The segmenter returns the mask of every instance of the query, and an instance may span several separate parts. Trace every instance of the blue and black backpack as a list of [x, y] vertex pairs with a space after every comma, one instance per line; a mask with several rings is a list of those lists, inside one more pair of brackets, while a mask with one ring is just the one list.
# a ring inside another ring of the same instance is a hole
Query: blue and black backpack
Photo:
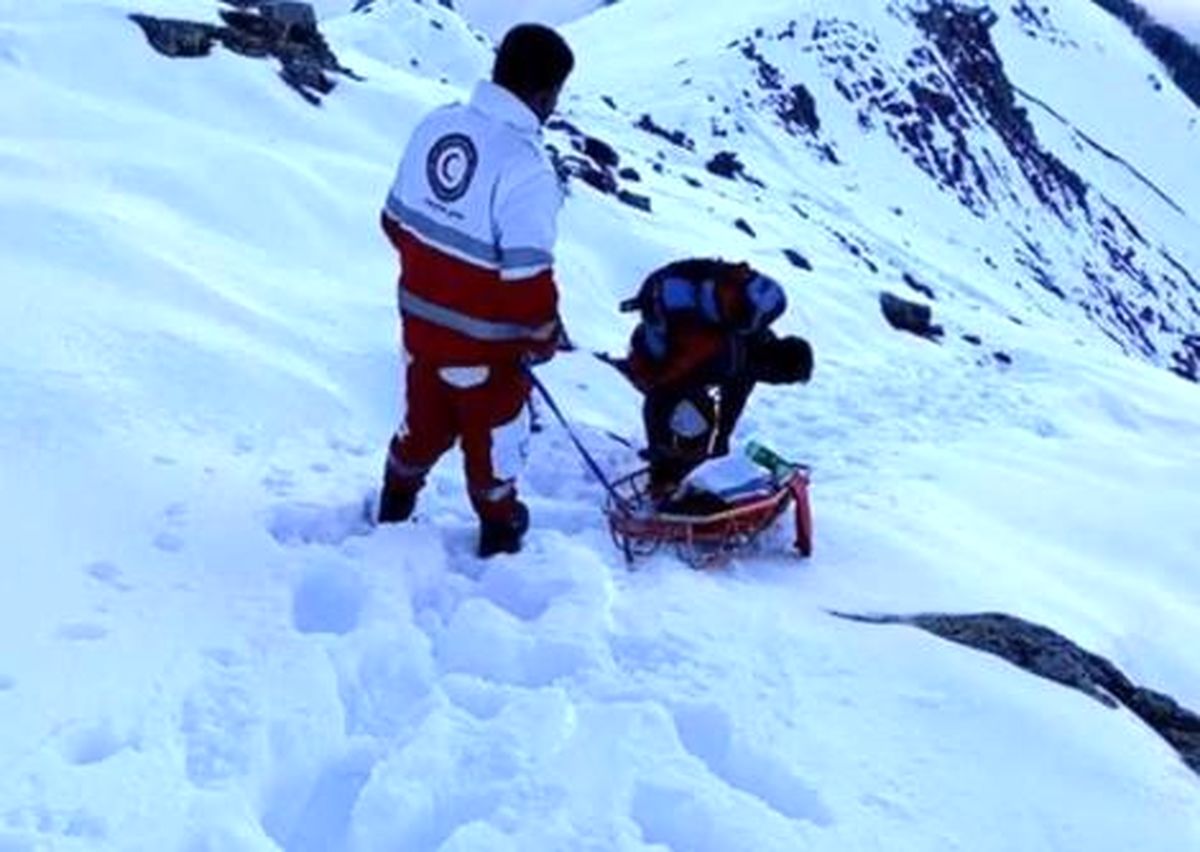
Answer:
[[747, 263], [733, 264], [718, 260], [695, 259], [675, 262], [654, 272], [645, 280], [636, 296], [620, 304], [621, 312], [640, 311], [642, 321], [635, 338], [635, 346], [653, 361], [667, 357], [673, 333], [684, 329], [709, 329], [720, 333], [751, 336], [764, 332], [786, 309], [787, 303], [783, 289], [775, 280], [754, 270]]

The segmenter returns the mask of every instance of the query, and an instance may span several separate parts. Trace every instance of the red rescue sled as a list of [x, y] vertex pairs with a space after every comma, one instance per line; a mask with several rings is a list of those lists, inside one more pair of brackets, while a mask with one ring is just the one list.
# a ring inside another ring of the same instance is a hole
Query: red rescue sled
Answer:
[[737, 553], [750, 547], [791, 507], [794, 511], [796, 551], [803, 557], [811, 556], [813, 544], [813, 526], [808, 491], [810, 481], [808, 468], [796, 466], [774, 480], [774, 489], [768, 494], [734, 501], [718, 511], [704, 514], [680, 513], [660, 510], [648, 491], [649, 470], [642, 470], [616, 482], [604, 508], [611, 534], [631, 566], [636, 558], [650, 556], [664, 547], [674, 548], [679, 557], [696, 568], [711, 568], [723, 564]]

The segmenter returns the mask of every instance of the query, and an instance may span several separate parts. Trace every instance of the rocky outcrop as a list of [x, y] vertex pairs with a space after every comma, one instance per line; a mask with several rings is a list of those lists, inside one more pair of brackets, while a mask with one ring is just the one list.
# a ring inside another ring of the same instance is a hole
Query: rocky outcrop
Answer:
[[[1133, 217], [1069, 166], [1040, 139], [1028, 110], [1041, 110], [1063, 125], [1076, 141], [1122, 167], [1166, 205], [1178, 212], [1180, 206], [1131, 163], [1092, 141], [1051, 106], [1013, 85], [991, 34], [1000, 14], [1013, 15], [1027, 36], [1075, 50], [1071, 35], [1057, 25], [1053, 8], [1041, 4], [1017, 1], [1010, 7], [978, 7], [949, 0], [924, 0], [895, 6], [896, 14], [910, 18], [927, 43], [910, 51], [900, 65], [873, 32], [848, 19], [825, 18], [815, 23], [810, 40], [835, 88], [855, 109], [863, 132], [883, 131], [935, 184], [980, 218], [992, 220], [1012, 236], [1012, 261], [1025, 272], [1014, 284], [1021, 290], [1041, 289], [1057, 300], [1073, 305], [1124, 352], [1160, 365], [1191, 381], [1200, 380], [1200, 363], [1191, 344], [1200, 325], [1200, 287], [1188, 269], [1151, 241]], [[1057, 221], [1047, 222], [1043, 210]]]
[[979, 109], [1019, 164], [1027, 180], [1041, 202], [1062, 218], [1074, 208], [1088, 209], [1088, 187], [1081, 177], [1056, 157], [1043, 148], [1024, 108], [1017, 105], [1014, 89], [992, 40], [990, 30], [996, 22], [995, 14], [987, 9], [974, 9], [948, 2], [935, 4], [926, 12], [915, 13], [914, 18], [951, 70], [957, 90]]
[[895, 329], [908, 332], [926, 339], [935, 340], [943, 336], [945, 330], [932, 322], [932, 310], [929, 306], [906, 300], [887, 291], [880, 294], [880, 306], [886, 320]]
[[1135, 684], [1115, 665], [1108, 660], [1084, 649], [1053, 630], [1010, 615], [995, 613], [961, 615], [927, 614], [908, 616], [886, 616], [833, 613], [839, 617], [868, 624], [914, 626], [953, 642], [998, 656], [1031, 673], [1079, 691], [1110, 708], [1125, 706], [1172, 745], [1191, 769], [1200, 775], [1200, 716], [1184, 707], [1167, 695]]
[[[803, 38], [798, 22], [791, 19], [783, 29], [770, 33], [765, 27], [756, 28], [751, 35], [730, 43], [727, 47], [739, 52], [753, 67], [752, 87], [758, 91], [756, 95], [749, 87], [742, 92], [744, 105], [762, 113], [773, 114], [784, 131], [811, 149], [824, 161], [835, 164], [840, 162], [833, 145], [822, 139], [820, 133], [822, 125], [815, 96], [804, 81], [790, 77], [784, 69], [768, 60], [765, 51], [770, 50], [777, 53]], [[741, 122], [736, 121], [733, 129], [740, 134], [746, 132]], [[717, 135], [728, 135], [726, 130]]]
[[557, 172], [564, 183], [572, 179], [578, 179], [601, 193], [613, 196], [622, 203], [646, 213], [652, 212], [652, 201], [648, 196], [631, 190], [623, 184], [640, 182], [641, 176], [634, 168], [621, 168], [621, 156], [611, 145], [597, 137], [587, 134], [566, 119], [554, 118], [547, 125], [547, 130], [566, 139], [571, 150], [562, 150], [561, 146], [552, 142], [547, 146]]
[[275, 57], [280, 63], [279, 77], [310, 103], [319, 104], [320, 98], [333, 90], [335, 83], [329, 74], [356, 75], [340, 63], [319, 31], [314, 10], [308, 3], [263, 0], [221, 0], [232, 8], [220, 10], [223, 25], [153, 17], [142, 13], [129, 16], [141, 28], [151, 46], [161, 54], [176, 58], [206, 57], [218, 44], [239, 55], [254, 58]]

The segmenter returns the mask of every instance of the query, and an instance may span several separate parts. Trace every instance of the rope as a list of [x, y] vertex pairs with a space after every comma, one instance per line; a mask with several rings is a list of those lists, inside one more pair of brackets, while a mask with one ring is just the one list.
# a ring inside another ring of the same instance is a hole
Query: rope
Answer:
[[590, 471], [594, 474], [618, 507], [624, 511], [628, 509], [626, 500], [620, 495], [595, 459], [584, 445], [546, 387], [536, 375], [531, 368], [527, 366], [526, 371], [534, 386], [539, 392], [553, 413], [562, 425]]

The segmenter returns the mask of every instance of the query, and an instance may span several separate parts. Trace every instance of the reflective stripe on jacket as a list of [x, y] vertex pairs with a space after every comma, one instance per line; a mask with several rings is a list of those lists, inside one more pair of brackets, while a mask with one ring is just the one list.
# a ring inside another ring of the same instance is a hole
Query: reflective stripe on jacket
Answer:
[[557, 331], [557, 290], [552, 273], [557, 214], [562, 202], [562, 189], [542, 146], [540, 124], [535, 114], [510, 92], [489, 82], [479, 83], [468, 104], [436, 109], [413, 131], [382, 213], [382, 226], [400, 255], [399, 307], [403, 320], [405, 349], [433, 363], [471, 365], [510, 361], [544, 346]]

